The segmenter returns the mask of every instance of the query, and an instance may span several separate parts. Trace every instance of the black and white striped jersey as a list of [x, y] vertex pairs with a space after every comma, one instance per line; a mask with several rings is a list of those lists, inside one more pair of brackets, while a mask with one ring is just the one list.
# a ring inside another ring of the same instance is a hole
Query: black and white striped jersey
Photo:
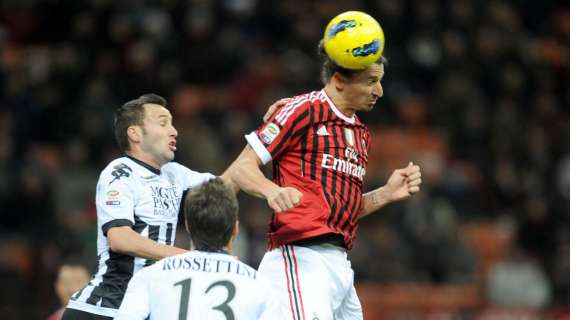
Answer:
[[129, 226], [139, 234], [162, 244], [172, 245], [174, 243], [179, 210], [184, 192], [215, 177], [208, 173], [199, 173], [172, 161], [158, 170], [135, 158], [124, 156], [113, 161], [102, 171], [97, 185], [96, 196], [98, 236], [97, 235], [98, 270], [89, 283], [82, 289], [73, 295], [68, 305], [70, 308], [105, 316], [114, 317], [122, 301], [129, 281], [135, 273], [145, 266], [152, 265], [154, 261], [113, 252], [109, 248], [107, 232], [111, 227]]

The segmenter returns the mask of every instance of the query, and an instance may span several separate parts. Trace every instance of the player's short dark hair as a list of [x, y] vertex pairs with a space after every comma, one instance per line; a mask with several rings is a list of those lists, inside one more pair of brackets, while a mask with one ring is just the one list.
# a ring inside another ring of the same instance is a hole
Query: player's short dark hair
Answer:
[[[324, 43], [321, 39], [318, 46], [318, 51], [319, 55], [323, 60], [321, 68], [321, 82], [325, 85], [330, 81], [333, 76], [337, 72], [347, 78], [351, 78], [362, 70], [358, 70], [348, 69], [338, 65], [333, 60], [329, 58], [325, 51], [324, 47]], [[388, 61], [383, 55], [374, 63], [386, 65]]]
[[195, 249], [206, 251], [219, 251], [228, 244], [231, 238], [233, 229], [236, 223], [238, 215], [238, 201], [234, 192], [227, 186], [226, 186], [221, 178], [215, 178], [190, 191], [187, 195], [184, 201], [184, 213], [188, 230]]
[[117, 109], [115, 113], [114, 123], [115, 133], [115, 138], [122, 152], [129, 150], [129, 143], [127, 133], [128, 128], [133, 125], [143, 125], [144, 116], [144, 104], [156, 104], [165, 107], [167, 104], [166, 99], [156, 94], [144, 94], [138, 98], [127, 102]]

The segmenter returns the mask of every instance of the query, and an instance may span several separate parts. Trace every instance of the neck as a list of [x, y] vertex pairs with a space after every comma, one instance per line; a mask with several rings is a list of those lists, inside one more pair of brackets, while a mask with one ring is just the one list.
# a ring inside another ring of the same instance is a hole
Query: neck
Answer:
[[331, 82], [327, 83], [324, 89], [325, 92], [334, 104], [338, 110], [346, 116], [350, 118], [355, 114], [355, 110], [349, 106], [346, 100], [343, 96], [337, 89], [335, 85]]
[[149, 165], [154, 168], [158, 170], [160, 170], [162, 164], [157, 161], [152, 157], [150, 156], [138, 149], [132, 149], [128, 151], [127, 150], [126, 154]]
[[214, 249], [196, 248], [195, 247], [192, 249], [205, 252], [220, 253], [232, 254], [233, 250], [229, 246], [227, 247], [220, 248]]
[[232, 254], [233, 252], [233, 241], [231, 241], [222, 249], [225, 251], [229, 254]]

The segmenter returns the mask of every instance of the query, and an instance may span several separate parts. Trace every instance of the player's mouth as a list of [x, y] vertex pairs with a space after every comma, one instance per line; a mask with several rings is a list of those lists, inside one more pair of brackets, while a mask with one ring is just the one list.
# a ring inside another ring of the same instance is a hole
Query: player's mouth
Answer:
[[171, 151], [176, 151], [177, 147], [176, 146], [176, 141], [174, 140], [169, 143], [169, 147]]

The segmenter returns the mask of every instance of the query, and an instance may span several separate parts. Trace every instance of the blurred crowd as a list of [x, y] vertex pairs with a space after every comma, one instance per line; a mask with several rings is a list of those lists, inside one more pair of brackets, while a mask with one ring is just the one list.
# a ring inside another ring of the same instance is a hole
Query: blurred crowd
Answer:
[[[413, 161], [421, 166], [425, 177], [421, 193], [410, 201], [393, 205], [363, 221], [352, 258], [358, 281], [386, 284], [470, 285], [481, 288], [487, 304], [541, 310], [570, 308], [570, 7], [561, 1], [393, 0], [344, 1], [178, 0], [2, 0], [0, 6], [0, 277], [4, 288], [0, 294], [0, 310], [7, 318], [40, 319], [59, 307], [52, 286], [60, 265], [71, 256], [92, 268], [96, 261], [96, 215], [93, 197], [98, 174], [110, 160], [120, 155], [113, 137], [113, 111], [126, 101], [152, 91], [167, 98], [179, 133], [177, 161], [195, 170], [221, 174], [245, 145], [243, 135], [257, 127], [265, 110], [275, 99], [320, 89], [317, 45], [328, 20], [342, 11], [357, 9], [368, 12], [378, 19], [386, 34], [385, 55], [389, 61], [383, 82], [384, 95], [373, 111], [359, 116], [372, 130], [374, 143], [367, 178], [368, 187], [381, 185], [392, 170]], [[238, 256], [256, 267], [265, 249], [265, 232], [270, 211], [263, 201], [241, 194], [241, 235], [238, 241]], [[176, 241], [183, 244], [188, 242], [182, 233]]]

